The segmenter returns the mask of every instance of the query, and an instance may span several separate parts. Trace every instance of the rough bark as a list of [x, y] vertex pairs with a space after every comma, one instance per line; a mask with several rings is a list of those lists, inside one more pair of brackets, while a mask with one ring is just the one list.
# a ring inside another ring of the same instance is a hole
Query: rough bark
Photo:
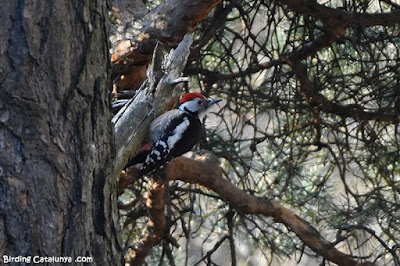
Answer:
[[89, 256], [93, 258], [93, 265], [121, 265], [123, 259], [114, 226], [118, 224], [116, 212], [116, 185], [114, 179], [109, 179], [113, 153], [113, 131], [109, 109], [110, 99], [109, 64], [107, 33], [107, 7], [105, 1], [13, 1], [4, 1], [0, 10], [1, 23], [0, 28], [0, 92], [0, 254], [11, 256], [71, 256], [73, 261], [80, 256]]

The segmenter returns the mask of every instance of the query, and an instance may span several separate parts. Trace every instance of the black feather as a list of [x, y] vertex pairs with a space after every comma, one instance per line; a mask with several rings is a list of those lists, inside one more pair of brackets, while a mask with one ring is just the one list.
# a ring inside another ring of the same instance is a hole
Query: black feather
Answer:
[[[154, 144], [152, 150], [148, 151], [142, 151], [130, 160], [126, 166], [127, 168], [140, 163], [142, 166], [138, 174], [139, 177], [146, 175], [160, 168], [173, 159], [191, 150], [196, 143], [200, 140], [201, 134], [201, 123], [197, 115], [188, 113], [180, 112], [180, 115], [174, 114], [174, 119], [170, 120], [162, 135]], [[186, 120], [190, 121], [186, 129], [184, 130], [182, 135], [172, 147], [169, 147], [168, 140], [171, 136], [174, 136], [174, 130]]]

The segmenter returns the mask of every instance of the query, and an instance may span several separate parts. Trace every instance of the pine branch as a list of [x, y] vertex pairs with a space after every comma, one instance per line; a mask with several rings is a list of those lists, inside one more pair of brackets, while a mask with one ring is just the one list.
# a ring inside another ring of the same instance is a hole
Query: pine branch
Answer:
[[277, 222], [283, 223], [313, 250], [318, 254], [326, 259], [339, 265], [362, 265], [349, 256], [336, 249], [333, 245], [321, 236], [319, 232], [306, 221], [288, 209], [278, 203], [268, 199], [251, 195], [237, 188], [227, 179], [223, 178], [221, 169], [218, 159], [210, 152], [207, 151], [202, 154], [195, 154], [190, 158], [181, 156], [172, 161], [166, 168], [166, 175], [169, 180], [180, 180], [187, 183], [198, 184], [208, 188], [212, 190], [219, 195], [221, 199], [229, 203], [231, 207], [243, 213], [271, 217]]
[[145, 196], [146, 200], [146, 205], [148, 209], [149, 216], [149, 220], [147, 224], [142, 233], [140, 241], [135, 245], [125, 257], [126, 263], [130, 265], [139, 265], [143, 264], [146, 257], [148, 253], [156, 241], [159, 240], [164, 233], [166, 223], [164, 211], [164, 192], [166, 186], [161, 182], [154, 181], [150, 183], [149, 189]]

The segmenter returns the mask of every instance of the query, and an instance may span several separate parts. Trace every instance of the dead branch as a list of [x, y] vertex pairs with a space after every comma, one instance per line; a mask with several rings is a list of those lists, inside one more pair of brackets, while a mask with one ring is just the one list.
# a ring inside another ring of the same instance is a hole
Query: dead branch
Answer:
[[178, 99], [182, 92], [182, 86], [177, 85], [175, 81], [179, 79], [185, 65], [190, 52], [190, 47], [192, 43], [192, 39], [188, 34], [182, 41], [177, 48], [168, 55], [162, 67], [163, 48], [160, 44], [154, 53], [155, 57], [149, 73], [149, 79], [144, 85], [135, 97], [130, 100], [115, 116], [112, 121], [115, 125], [115, 139], [116, 157], [114, 167], [114, 176], [118, 176], [130, 157], [134, 155], [141, 144], [147, 135], [150, 124], [153, 119], [171, 108]]

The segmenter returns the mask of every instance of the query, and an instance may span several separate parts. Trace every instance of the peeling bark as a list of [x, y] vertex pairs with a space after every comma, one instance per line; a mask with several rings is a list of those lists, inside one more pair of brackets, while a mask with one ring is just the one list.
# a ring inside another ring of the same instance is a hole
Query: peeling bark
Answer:
[[[194, 1], [188, 0], [182, 1], [170, 0], [168, 1], [162, 1], [160, 5], [152, 10], [141, 20], [134, 22], [139, 25], [135, 30], [135, 36], [131, 38], [123, 37], [122, 36], [112, 57], [114, 65], [113, 66], [111, 77], [117, 87], [117, 90], [138, 89], [145, 79], [145, 72], [151, 60], [151, 56], [157, 41], [161, 41], [165, 46], [170, 47], [176, 46], [183, 38], [192, 29], [207, 16], [210, 11], [220, 2], [220, 0]], [[131, 34], [123, 33], [121, 34], [131, 36]]]
[[129, 103], [121, 109], [113, 119], [115, 124], [116, 156], [114, 167], [113, 176], [118, 177], [121, 171], [128, 161], [131, 156], [135, 155], [137, 150], [147, 135], [150, 124], [152, 120], [168, 110], [176, 103], [182, 93], [182, 87], [177, 85], [175, 81], [179, 80], [181, 74], [189, 56], [192, 39], [189, 34], [187, 35], [174, 51], [172, 51], [165, 62], [163, 70], [161, 65], [163, 57], [163, 48], [161, 45], [155, 52], [155, 59], [149, 72], [149, 80], [138, 93], [138, 95], [131, 99]]

